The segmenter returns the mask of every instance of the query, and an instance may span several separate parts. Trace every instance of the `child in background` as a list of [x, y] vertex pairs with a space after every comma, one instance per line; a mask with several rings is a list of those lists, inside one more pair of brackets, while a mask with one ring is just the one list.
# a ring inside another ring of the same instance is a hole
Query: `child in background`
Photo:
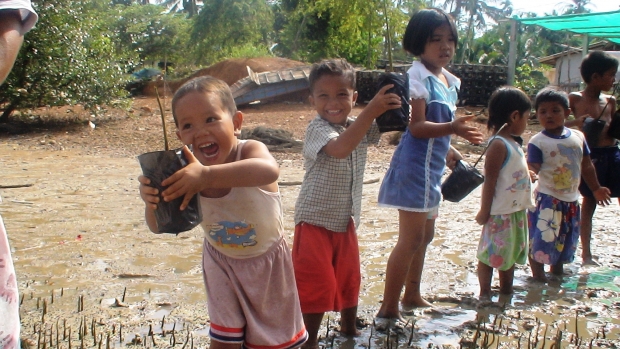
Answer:
[[467, 125], [472, 116], [455, 119], [457, 96], [460, 80], [445, 69], [454, 55], [457, 42], [457, 30], [453, 19], [441, 9], [425, 9], [414, 14], [410, 20], [403, 39], [403, 46], [406, 51], [419, 58], [408, 71], [411, 101], [411, 118], [409, 126], [393, 155], [390, 166], [381, 185], [378, 200], [379, 206], [399, 209], [399, 238], [387, 262], [385, 285], [382, 304], [375, 320], [379, 330], [385, 327], [392, 321], [400, 319], [399, 304], [400, 293], [405, 284], [405, 291], [402, 301], [403, 309], [409, 309], [430, 305], [420, 294], [420, 284], [426, 249], [434, 235], [434, 225], [441, 197], [441, 178], [446, 166], [447, 155], [452, 160], [460, 154], [450, 147], [451, 134], [456, 134], [476, 144], [480, 143], [483, 137], [476, 127]]
[[385, 92], [394, 85], [384, 86], [356, 118], [351, 118], [350, 113], [357, 99], [354, 68], [344, 60], [326, 60], [313, 65], [309, 77], [311, 102], [318, 114], [307, 127], [303, 151], [306, 171], [295, 207], [295, 231], [293, 249], [293, 260], [303, 316], [309, 336], [305, 348], [318, 348], [318, 333], [324, 313], [328, 311], [341, 311], [340, 332], [350, 337], [357, 335], [356, 319], [359, 291], [361, 281], [359, 251], [356, 230], [360, 217], [363, 179], [368, 145], [378, 143], [380, 135], [375, 119], [387, 110], [401, 108], [400, 96]]
[[489, 118], [487, 124], [488, 129], [493, 131], [494, 135], [489, 142], [484, 165], [485, 178], [482, 189], [480, 209], [476, 217], [477, 223], [483, 225], [477, 253], [478, 263], [477, 271], [479, 280], [481, 300], [491, 300], [491, 284], [494, 268], [499, 270], [500, 293], [505, 295], [513, 293], [514, 265], [527, 263], [528, 245], [527, 209], [533, 206], [530, 175], [520, 142], [515, 139], [525, 131], [530, 114], [531, 102], [525, 93], [515, 87], [501, 87], [492, 94], [488, 108]]
[[[271, 348], [275, 349], [294, 348], [301, 346], [307, 338], [299, 305], [290, 251], [283, 237], [282, 210], [278, 185], [279, 167], [263, 143], [253, 140], [241, 141], [237, 139], [243, 119], [242, 113], [237, 110], [229, 86], [224, 82], [209, 76], [203, 76], [189, 81], [177, 90], [172, 101], [172, 111], [177, 129], [177, 135], [184, 145], [183, 151], [189, 164], [162, 182], [168, 188], [162, 192], [163, 200], [168, 201], [183, 196], [182, 210], [186, 207], [193, 196], [199, 192], [203, 219], [201, 223], [205, 233], [203, 248], [203, 274], [207, 295], [210, 324], [211, 349], [254, 348]], [[140, 194], [146, 205], [145, 217], [150, 230], [158, 232], [154, 212], [159, 201], [159, 191], [151, 186], [148, 178], [140, 176]], [[241, 227], [247, 229], [246, 235], [250, 243], [228, 243], [226, 237], [229, 230]], [[194, 154], [188, 148], [191, 144]]]
[[[574, 92], [569, 95], [569, 105], [576, 119], [566, 122], [567, 127], [577, 126], [583, 130], [583, 122], [588, 117], [602, 119], [606, 123], [599, 137], [598, 144], [588, 144], [591, 152], [590, 156], [595, 167], [598, 180], [604, 186], [609, 188], [611, 192], [611, 197], [620, 197], [620, 151], [617, 140], [609, 136], [607, 132], [616, 107], [616, 99], [612, 96], [603, 94], [602, 91], [608, 91], [612, 89], [619, 63], [613, 56], [601, 51], [593, 51], [586, 56], [582, 62], [580, 69], [582, 77], [587, 87], [582, 91]], [[579, 189], [583, 197], [581, 211], [581, 226], [580, 230], [582, 249], [582, 264], [597, 264], [593, 259], [590, 245], [592, 229], [592, 222], [597, 203], [593, 193], [589, 189], [587, 183], [582, 180]]]
[[610, 203], [609, 189], [600, 185], [597, 179], [595, 169], [590, 158], [590, 152], [582, 132], [564, 127], [565, 119], [570, 113], [568, 96], [565, 92], [546, 87], [536, 95], [535, 108], [538, 119], [544, 129], [529, 140], [527, 160], [529, 168], [538, 175], [538, 185], [536, 189], [536, 208], [529, 212], [529, 230], [530, 244], [529, 259], [533, 278], [539, 281], [547, 281], [544, 269], [544, 264], [551, 265], [551, 272], [556, 275], [563, 274], [563, 264], [572, 262], [579, 237], [580, 220], [578, 187], [580, 182], [580, 176], [587, 183], [595, 198], [602, 205]]

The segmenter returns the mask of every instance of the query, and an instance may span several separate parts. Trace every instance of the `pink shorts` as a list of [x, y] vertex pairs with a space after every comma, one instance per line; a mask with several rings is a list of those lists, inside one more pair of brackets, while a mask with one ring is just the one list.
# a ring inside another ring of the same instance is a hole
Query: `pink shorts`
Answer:
[[241, 259], [231, 258], [217, 251], [205, 240], [203, 251], [203, 273], [207, 296], [209, 316], [211, 322], [209, 334], [212, 339], [224, 343], [243, 343], [244, 347], [251, 349], [280, 349], [297, 348], [307, 340], [307, 333], [304, 325], [295, 284], [290, 251], [283, 238], [275, 244], [265, 253], [256, 257]]
[[303, 222], [296, 225], [293, 246], [293, 262], [302, 311], [304, 314], [321, 313], [332, 311], [339, 311], [358, 305], [359, 293], [361, 281], [359, 249], [354, 223], [351, 219], [346, 232], [335, 232]]

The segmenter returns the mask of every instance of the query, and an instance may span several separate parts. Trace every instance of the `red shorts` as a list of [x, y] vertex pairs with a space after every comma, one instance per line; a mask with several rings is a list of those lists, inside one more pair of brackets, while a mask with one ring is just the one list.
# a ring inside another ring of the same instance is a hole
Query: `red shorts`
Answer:
[[303, 222], [296, 226], [292, 253], [295, 275], [302, 313], [307, 314], [337, 311], [357, 306], [361, 281], [359, 250], [355, 226], [351, 219], [346, 232], [335, 232]]

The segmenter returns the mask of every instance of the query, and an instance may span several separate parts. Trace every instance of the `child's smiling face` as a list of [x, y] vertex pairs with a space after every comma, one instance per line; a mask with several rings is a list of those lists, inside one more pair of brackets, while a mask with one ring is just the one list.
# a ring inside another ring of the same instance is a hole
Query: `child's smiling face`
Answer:
[[357, 98], [357, 94], [351, 86], [352, 83], [346, 77], [339, 75], [322, 75], [315, 83], [309, 99], [319, 115], [324, 119], [333, 124], [345, 125], [348, 117]]
[[570, 109], [566, 109], [560, 102], [556, 101], [549, 101], [540, 103], [536, 111], [538, 120], [539, 120], [541, 126], [545, 128], [545, 130], [553, 134], [557, 135], [561, 135], [564, 128], [565, 119], [570, 113]]
[[181, 98], [177, 103], [175, 113], [177, 121], [177, 135], [184, 145], [192, 145], [194, 155], [204, 166], [227, 163], [235, 160], [237, 144], [237, 136], [240, 131], [242, 120], [242, 114], [238, 112], [231, 116], [229, 111], [224, 108], [220, 98], [214, 93], [191, 92]]

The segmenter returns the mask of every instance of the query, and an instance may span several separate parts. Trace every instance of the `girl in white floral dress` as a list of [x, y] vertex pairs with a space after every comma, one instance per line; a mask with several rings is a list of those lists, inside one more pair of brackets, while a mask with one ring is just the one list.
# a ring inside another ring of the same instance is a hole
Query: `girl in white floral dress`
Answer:
[[527, 237], [528, 239], [527, 209], [533, 206], [530, 175], [520, 143], [520, 136], [525, 130], [530, 113], [531, 103], [528, 96], [519, 89], [512, 87], [501, 87], [492, 94], [489, 103], [489, 119], [486, 126], [496, 134], [490, 139], [484, 167], [485, 180], [483, 185], [480, 210], [476, 217], [476, 221], [483, 226], [477, 254], [478, 262], [478, 276], [480, 287], [480, 300], [491, 300], [491, 283], [494, 269], [499, 269], [500, 293], [511, 294], [513, 290], [514, 264], [526, 264], [528, 252]]

